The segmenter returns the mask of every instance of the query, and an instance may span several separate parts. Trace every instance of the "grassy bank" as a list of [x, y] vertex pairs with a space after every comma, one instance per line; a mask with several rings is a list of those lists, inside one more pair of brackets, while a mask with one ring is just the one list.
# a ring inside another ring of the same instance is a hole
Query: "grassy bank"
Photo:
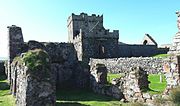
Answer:
[[9, 84], [8, 86], [6, 79], [5, 81], [5, 76], [0, 76], [0, 106], [15, 106], [15, 100], [11, 94], [10, 95]]

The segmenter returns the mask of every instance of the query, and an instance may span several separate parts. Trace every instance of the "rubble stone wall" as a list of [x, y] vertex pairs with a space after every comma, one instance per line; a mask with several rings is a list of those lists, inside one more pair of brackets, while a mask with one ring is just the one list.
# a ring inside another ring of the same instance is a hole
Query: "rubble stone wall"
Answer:
[[49, 57], [44, 51], [40, 50], [35, 50], [37, 51], [31, 51], [32, 55], [34, 53], [36, 53], [34, 59], [39, 59], [35, 61], [37, 62], [30, 63], [34, 60], [29, 59], [32, 57], [27, 57], [27, 53], [23, 55], [26, 55], [21, 57], [20, 57], [13, 61], [11, 65], [11, 72], [12, 70], [11, 77], [11, 90], [12, 94], [16, 97], [16, 105], [19, 106], [55, 106], [56, 100], [56, 88], [55, 71], [54, 73], [52, 69], [51, 71], [51, 66], [50, 62], [51, 62]]
[[114, 82], [110, 83], [107, 83], [107, 78], [104, 77], [107, 76], [107, 69], [105, 65], [103, 64], [96, 64], [92, 66], [91, 66], [90, 70], [91, 72], [90, 81], [91, 89], [96, 93], [97, 93], [110, 96], [120, 100], [126, 101], [137, 102], [137, 101], [141, 102], [152, 101], [152, 96], [151, 96], [147, 93], [143, 93], [142, 91], [146, 89], [146, 91], [149, 87], [148, 75], [146, 71], [145, 71], [140, 67], [134, 67], [130, 69], [131, 71], [132, 72], [128, 72], [126, 75], [119, 78], [114, 79]]
[[109, 84], [107, 81], [107, 70], [105, 65], [103, 64], [97, 64], [93, 66], [91, 66], [90, 72], [91, 70], [90, 81], [90, 85], [92, 90], [96, 93], [106, 95], [113, 97], [117, 99], [121, 99], [123, 98], [123, 94], [121, 90], [122, 89], [118, 87], [120, 86]]
[[44, 50], [47, 52], [51, 59], [51, 70], [54, 70], [56, 73], [56, 82], [58, 87], [79, 87], [77, 88], [87, 87], [89, 75], [89, 72], [85, 70], [87, 69], [85, 68], [83, 68], [77, 58], [77, 54], [73, 44], [71, 43], [64, 43], [48, 42], [44, 42], [30, 41], [24, 45], [26, 45], [26, 50], [31, 50], [39, 48]]
[[171, 90], [172, 89], [177, 87], [180, 86], [180, 56], [173, 56], [170, 61], [165, 64], [166, 66], [164, 67], [167, 67], [165, 71], [164, 72], [167, 84], [166, 88], [164, 92], [165, 95], [169, 95], [169, 94]]
[[143, 68], [143, 70], [147, 71], [148, 73], [152, 73], [157, 74], [155, 73], [162, 72], [163, 70], [163, 68], [164, 60], [161, 58], [144, 57], [143, 57], [134, 57], [130, 58], [119, 58], [103, 59], [90, 59], [89, 65], [91, 66], [91, 65], [99, 63], [100, 64], [105, 64], [105, 65], [107, 68], [108, 72], [113, 73], [118, 73], [129, 72], [132, 67], [136, 67], [139, 66]]

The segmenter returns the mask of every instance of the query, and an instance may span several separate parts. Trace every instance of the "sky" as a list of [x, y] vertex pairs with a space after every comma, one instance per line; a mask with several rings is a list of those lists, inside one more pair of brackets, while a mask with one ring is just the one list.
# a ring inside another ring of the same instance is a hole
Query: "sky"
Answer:
[[164, 44], [168, 44], [172, 43], [173, 37], [178, 30], [177, 27], [177, 17], [175, 13], [178, 10], [180, 10], [180, 0], [0, 0], [0, 57], [7, 57], [7, 26], [16, 25], [22, 28], [23, 35], [26, 42], [30, 40], [53, 42], [68, 42], [67, 27], [67, 19], [72, 13], [79, 14], [82, 12], [87, 13], [89, 15], [93, 14], [102, 15], [103, 13], [104, 21], [104, 26], [106, 29], [115, 30], [119, 30], [119, 41], [122, 42], [132, 44], [139, 44], [142, 40], [145, 34], [146, 33], [150, 34], [156, 41], [159, 45]]

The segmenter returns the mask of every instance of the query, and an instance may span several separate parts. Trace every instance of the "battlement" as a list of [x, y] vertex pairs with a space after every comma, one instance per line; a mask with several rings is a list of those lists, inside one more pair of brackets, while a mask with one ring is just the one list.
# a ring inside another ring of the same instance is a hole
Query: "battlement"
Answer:
[[84, 21], [93, 22], [97, 22], [98, 21], [103, 22], [103, 15], [99, 16], [101, 15], [97, 15], [96, 17], [96, 14], [92, 14], [90, 17], [87, 13], [80, 13], [80, 15], [75, 15], [73, 12], [70, 17], [69, 15], [67, 22], [68, 23], [68, 27], [72, 20], [73, 21]]

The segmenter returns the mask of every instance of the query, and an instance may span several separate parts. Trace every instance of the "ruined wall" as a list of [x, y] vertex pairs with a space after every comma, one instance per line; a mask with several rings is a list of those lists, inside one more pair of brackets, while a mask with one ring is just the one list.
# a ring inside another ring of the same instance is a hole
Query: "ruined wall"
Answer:
[[167, 48], [157, 48], [157, 46], [155, 45], [119, 45], [118, 52], [118, 57], [141, 57], [139, 56], [148, 57], [153, 56], [159, 54], [165, 54], [170, 50]]
[[167, 84], [166, 88], [164, 92], [165, 95], [169, 95], [171, 90], [174, 88], [178, 87], [179, 85], [180, 87], [180, 56], [172, 56], [169, 61], [170, 62], [167, 62], [165, 67], [169, 67], [165, 69], [167, 70], [164, 70], [164, 74], [166, 79]]
[[[133, 67], [130, 69], [131, 71], [125, 75], [123, 79], [124, 81], [123, 88], [123, 92], [124, 96], [127, 101], [138, 102], [136, 101], [140, 102], [144, 102], [148, 100], [146, 99], [151, 99], [150, 95], [148, 94], [143, 94], [143, 89], [148, 89], [149, 87], [148, 75], [146, 71], [145, 71], [140, 67]], [[148, 95], [148, 97], [146, 96], [143, 95]]]
[[56, 83], [58, 87], [67, 87], [65, 86], [72, 87], [85, 87], [87, 86], [88, 78], [89, 73], [88, 73], [84, 67], [83, 69], [80, 63], [79, 63], [77, 58], [77, 54], [75, 50], [74, 45], [71, 43], [62, 43], [44, 42], [30, 41], [26, 43], [25, 44], [26, 50], [32, 50], [38, 48], [45, 50], [47, 52], [51, 59], [51, 70], [54, 70], [56, 73]]
[[7, 77], [9, 84], [11, 81], [11, 64], [12, 62], [15, 57], [20, 55], [21, 54], [23, 49], [24, 41], [21, 28], [17, 26], [14, 25], [6, 27], [8, 28], [8, 60], [6, 65], [7, 67], [6, 66], [7, 73]]
[[63, 86], [67, 84], [68, 85], [72, 87], [83, 87], [87, 86], [88, 78], [90, 77], [86, 77], [90, 74], [86, 71], [86, 68], [83, 68], [81, 64], [80, 62], [79, 64], [77, 57], [77, 53], [72, 43], [68, 43], [44, 42], [39, 42], [32, 40], [28, 42], [24, 42], [22, 33], [21, 28], [14, 25], [9, 27], [8, 26], [9, 42], [9, 59], [6, 65], [6, 71], [8, 78], [9, 84], [11, 81], [11, 63], [16, 56], [19, 56], [25, 52], [26, 52], [29, 50], [33, 50], [38, 48], [47, 51], [52, 61], [51, 68], [51, 69], [56, 71], [56, 76], [57, 83], [58, 87], [59, 85]]
[[163, 66], [164, 60], [160, 58], [144, 57], [133, 57], [131, 58], [119, 58], [103, 59], [90, 59], [90, 61], [89, 65], [93, 65], [98, 63], [103, 64], [105, 64], [107, 68], [108, 72], [112, 73], [116, 73], [129, 72], [132, 66], [133, 67], [139, 66], [143, 68], [143, 70], [147, 71], [149, 73], [155, 73], [162, 72], [163, 70]]
[[132, 67], [128, 73], [123, 76], [122, 76], [119, 78], [114, 79], [114, 82], [111, 83], [113, 84], [107, 83], [107, 69], [105, 65], [97, 63], [98, 64], [93, 64], [90, 68], [91, 75], [90, 77], [90, 81], [91, 89], [96, 93], [97, 93], [110, 96], [120, 100], [122, 101], [141, 102], [147, 102], [152, 101], [153, 97], [147, 93], [143, 93], [142, 91], [146, 89], [146, 91], [149, 87], [148, 75], [146, 71], [145, 71], [140, 67]]
[[9, 52], [8, 50], [9, 54], [8, 52], [8, 58], [11, 63], [14, 58], [15, 57], [21, 54], [23, 47], [22, 47], [24, 43], [24, 41], [21, 28], [17, 26], [13, 25], [12, 26], [8, 26], [8, 37], [9, 43], [8, 41], [8, 46]]
[[122, 82], [120, 85], [113, 85], [108, 83], [107, 80], [107, 69], [105, 65], [103, 64], [94, 64], [94, 65], [90, 67], [90, 73], [91, 71], [90, 75], [91, 73], [90, 78], [90, 86], [92, 90], [96, 93], [110, 96], [120, 100], [123, 98], [124, 98], [124, 96], [122, 92], [123, 92], [122, 85], [121, 86]]
[[55, 78], [56, 72], [55, 74], [54, 70], [51, 70], [51, 61], [47, 53], [42, 50], [39, 49], [38, 51], [37, 49], [33, 51], [30, 51], [17, 58], [12, 62], [11, 67], [11, 72], [12, 70], [11, 77], [11, 86], [10, 86], [12, 94], [16, 97], [16, 105], [19, 106], [55, 106], [56, 100], [56, 82]]

